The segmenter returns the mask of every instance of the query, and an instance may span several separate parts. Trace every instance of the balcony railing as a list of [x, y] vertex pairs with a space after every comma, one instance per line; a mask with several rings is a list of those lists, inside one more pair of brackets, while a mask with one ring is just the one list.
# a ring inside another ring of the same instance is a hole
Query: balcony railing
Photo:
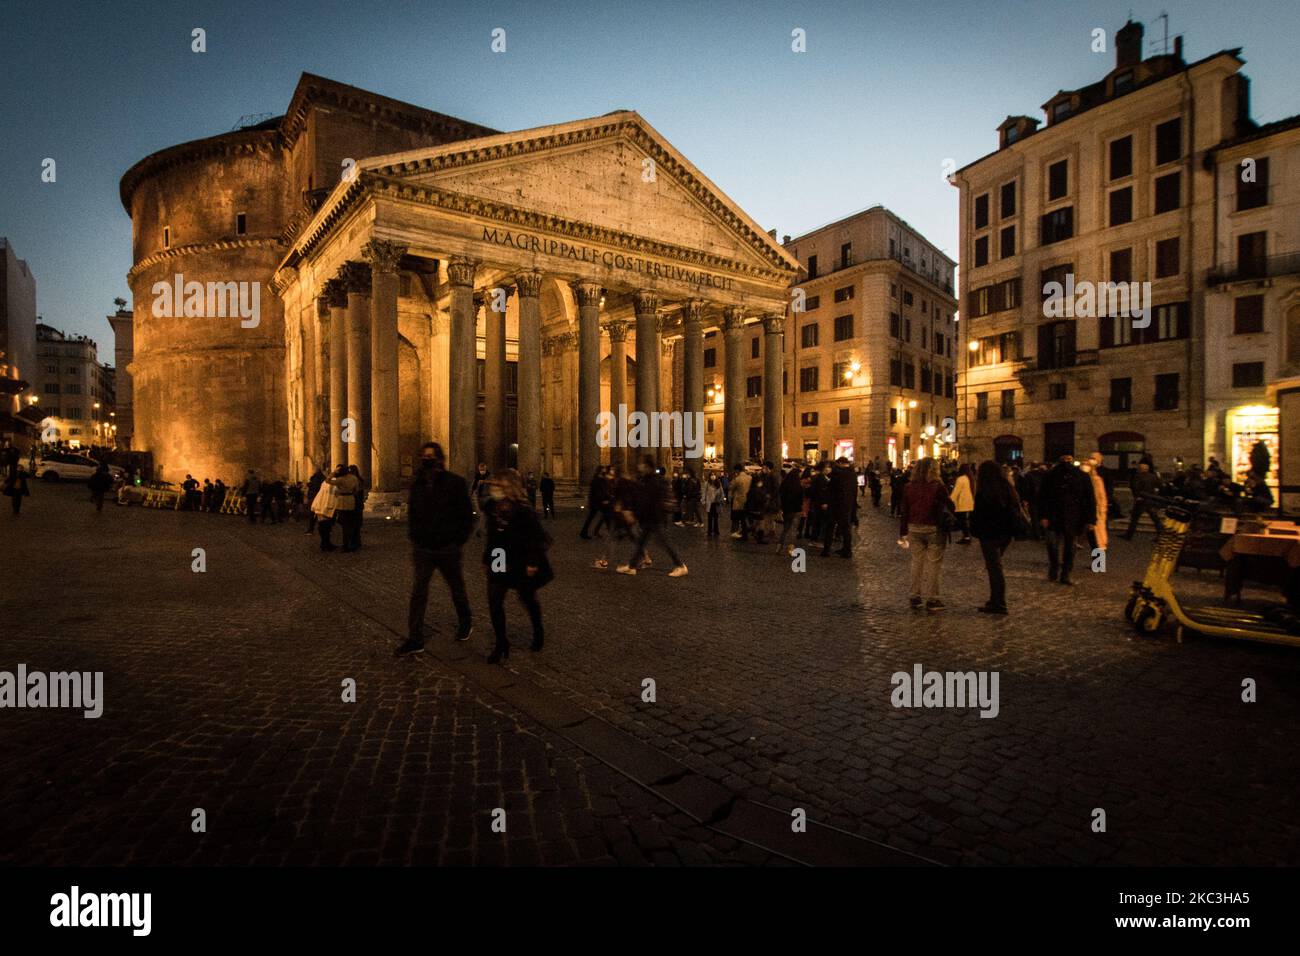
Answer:
[[1254, 280], [1289, 275], [1300, 274], [1300, 253], [1288, 253], [1279, 255], [1241, 260], [1212, 269], [1208, 272], [1207, 283], [1212, 286], [1232, 282]]

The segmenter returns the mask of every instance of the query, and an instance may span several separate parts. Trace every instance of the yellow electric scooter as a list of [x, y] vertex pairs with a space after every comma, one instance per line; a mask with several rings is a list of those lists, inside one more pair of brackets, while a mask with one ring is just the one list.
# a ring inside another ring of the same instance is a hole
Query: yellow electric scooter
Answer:
[[1212, 636], [1300, 646], [1300, 634], [1267, 619], [1260, 613], [1210, 605], [1184, 606], [1177, 599], [1173, 584], [1173, 575], [1199, 503], [1193, 501], [1152, 498], [1156, 507], [1153, 515], [1158, 529], [1155, 545], [1144, 578], [1131, 586], [1124, 615], [1139, 634], [1154, 635], [1170, 624], [1176, 626], [1177, 640], [1181, 643], [1184, 629]]

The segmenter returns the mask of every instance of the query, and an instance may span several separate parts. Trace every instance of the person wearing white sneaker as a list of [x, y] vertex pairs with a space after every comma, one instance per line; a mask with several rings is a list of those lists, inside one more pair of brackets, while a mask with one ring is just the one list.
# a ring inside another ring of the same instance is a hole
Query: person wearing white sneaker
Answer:
[[673, 564], [672, 576], [679, 577], [686, 573], [685, 565], [673, 548], [665, 533], [666, 518], [664, 504], [670, 492], [667, 484], [659, 473], [654, 459], [647, 455], [639, 465], [638, 492], [634, 509], [640, 533], [635, 550], [629, 562], [617, 569], [619, 573], [635, 574], [638, 567], [642, 566], [643, 558], [647, 559], [646, 546], [651, 536], [655, 537], [667, 552]]

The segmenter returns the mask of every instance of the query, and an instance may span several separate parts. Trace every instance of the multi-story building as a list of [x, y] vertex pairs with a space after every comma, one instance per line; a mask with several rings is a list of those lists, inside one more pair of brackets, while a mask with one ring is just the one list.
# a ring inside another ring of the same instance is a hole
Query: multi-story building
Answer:
[[[955, 372], [958, 354], [953, 262], [898, 216], [879, 205], [793, 238], [784, 237], [783, 247], [805, 267], [805, 277], [796, 285], [785, 324], [783, 424], [788, 457], [810, 460], [847, 456], [860, 464], [875, 457], [902, 465], [922, 456], [941, 454], [954, 436], [951, 426], [955, 411]], [[759, 336], [750, 335], [745, 354], [749, 445], [755, 449], [760, 437], [762, 370]], [[721, 349], [710, 355], [711, 340], [706, 340], [705, 376], [715, 390], [720, 385]]]
[[[1142, 58], [1143, 27], [1130, 21], [1115, 34], [1116, 64], [1103, 79], [1079, 90], [1059, 91], [1044, 104], [1047, 126], [1028, 116], [1009, 116], [999, 128], [999, 149], [958, 171], [965, 332], [972, 342], [961, 383], [963, 450], [977, 457], [1047, 459], [1100, 449], [1112, 466], [1127, 467], [1146, 452], [1162, 467], [1226, 452], [1223, 419], [1228, 408], [1263, 400], [1264, 384], [1254, 368], [1231, 384], [1232, 366], [1258, 360], [1230, 358], [1234, 351], [1277, 351], [1278, 303], [1267, 339], [1254, 339], [1253, 304], [1243, 305], [1242, 340], [1230, 334], [1233, 294], [1215, 271], [1243, 257], [1252, 263], [1294, 238], [1282, 224], [1288, 210], [1238, 211], [1230, 166], [1253, 151], [1277, 150], [1281, 165], [1293, 161], [1282, 130], [1256, 141], [1239, 50], [1223, 50], [1188, 64], [1179, 37], [1169, 52]], [[1274, 278], [1289, 260], [1266, 259], [1267, 278]], [[1238, 248], [1238, 238], [1272, 230], [1272, 243], [1257, 236]], [[1269, 164], [1264, 174], [1276, 185], [1285, 173]]]
[[71, 336], [38, 321], [36, 328], [36, 364], [33, 382], [43, 415], [43, 440], [63, 442], [74, 446], [113, 445], [114, 379], [112, 366], [98, 362], [96, 341], [81, 335]]
[[35, 280], [26, 262], [18, 258], [8, 240], [0, 236], [0, 377], [9, 383], [0, 383], [0, 412], [12, 417], [17, 415], [33, 393], [31, 389], [35, 351], [36, 297]]

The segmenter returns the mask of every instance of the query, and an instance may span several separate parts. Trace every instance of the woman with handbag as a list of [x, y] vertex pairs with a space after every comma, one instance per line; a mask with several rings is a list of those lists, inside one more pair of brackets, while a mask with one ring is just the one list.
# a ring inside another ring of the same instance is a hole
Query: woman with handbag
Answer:
[[945, 486], [941, 480], [933, 458], [921, 458], [913, 467], [912, 478], [905, 484], [900, 505], [900, 545], [911, 550], [911, 589], [910, 604], [913, 610], [942, 611], [945, 607], [939, 596], [940, 580], [944, 550], [955, 521], [952, 511], [952, 503]]
[[510, 647], [506, 637], [504, 601], [508, 591], [515, 590], [530, 619], [533, 637], [530, 650], [541, 651], [544, 641], [542, 615], [536, 592], [555, 577], [546, 553], [552, 541], [529, 504], [518, 473], [515, 469], [501, 469], [487, 482], [484, 507], [485, 525], [485, 542], [483, 561], [486, 573], [490, 617], [495, 637], [495, 646], [488, 659], [489, 664], [499, 663], [509, 657]]
[[1002, 557], [1012, 540], [1028, 532], [1028, 521], [1014, 486], [996, 462], [986, 461], [979, 466], [970, 531], [979, 541], [990, 585], [990, 596], [986, 604], [978, 608], [979, 612], [1004, 615], [1008, 613]]
[[323, 479], [319, 488], [310, 506], [320, 538], [320, 550], [325, 551], [337, 550], [331, 541], [332, 529], [335, 523], [335, 515], [337, 504], [338, 494], [334, 486]]

